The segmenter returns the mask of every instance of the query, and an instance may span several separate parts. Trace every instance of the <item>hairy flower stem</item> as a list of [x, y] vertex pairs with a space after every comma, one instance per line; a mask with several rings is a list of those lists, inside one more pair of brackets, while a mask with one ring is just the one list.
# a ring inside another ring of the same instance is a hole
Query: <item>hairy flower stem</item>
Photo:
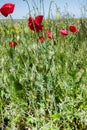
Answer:
[[[14, 30], [14, 21], [11, 15], [10, 13], [10, 15], [11, 23]], [[13, 41], [14, 39], [14, 33], [12, 33], [13, 37]]]
[[28, 0], [22, 0], [25, 1], [27, 4], [29, 12], [29, 16], [31, 16], [30, 6]]

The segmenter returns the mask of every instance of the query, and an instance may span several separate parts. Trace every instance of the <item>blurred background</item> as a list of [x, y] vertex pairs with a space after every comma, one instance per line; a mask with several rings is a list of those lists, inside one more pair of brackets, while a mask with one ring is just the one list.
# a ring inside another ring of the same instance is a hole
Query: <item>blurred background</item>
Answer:
[[[10, 1], [6, 0], [2, 0], [4, 1], [0, 1], [0, 8], [3, 4], [8, 3], [13, 3], [17, 6], [15, 6], [15, 10], [13, 14], [12, 15], [13, 18], [16, 19], [24, 19], [29, 17], [31, 11], [32, 14], [30, 15], [34, 15], [43, 14], [45, 17], [46, 18], [48, 17], [49, 11], [50, 9], [50, 14], [52, 18], [63, 16], [64, 17], [74, 17], [78, 18], [83, 17], [87, 17], [87, 10], [86, 6], [87, 4], [87, 0], [78, 0], [80, 1], [76, 0], [32, 0], [34, 1], [30, 0], [8, 0]], [[3, 19], [4, 17], [0, 15], [0, 18]], [[27, 4], [28, 2], [28, 6]], [[29, 9], [30, 7], [30, 11]]]

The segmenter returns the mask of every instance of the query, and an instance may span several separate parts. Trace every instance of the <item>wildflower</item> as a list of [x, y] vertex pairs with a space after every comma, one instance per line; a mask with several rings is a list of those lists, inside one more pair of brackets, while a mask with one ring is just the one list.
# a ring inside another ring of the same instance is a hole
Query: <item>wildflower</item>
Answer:
[[11, 48], [14, 46], [14, 47], [17, 46], [17, 42], [16, 41], [12, 42], [13, 41], [9, 42], [10, 49]]
[[17, 46], [17, 42], [15, 40], [13, 43], [13, 46]]
[[68, 31], [65, 29], [61, 29], [60, 32], [60, 34], [64, 36], [64, 35], [68, 35]]
[[11, 67], [10, 70], [11, 73], [14, 73], [15, 72], [15, 68], [13, 67]]
[[7, 3], [3, 5], [0, 9], [1, 14], [6, 17], [10, 14], [13, 13], [15, 5], [16, 4], [9, 3]]
[[53, 39], [53, 37], [50, 30], [48, 30], [46, 31], [46, 35], [49, 39]]
[[42, 36], [40, 36], [38, 40], [40, 42], [42, 42], [46, 39]]
[[28, 21], [28, 25], [31, 30], [38, 32], [43, 30], [43, 25], [41, 24], [43, 19], [43, 16], [41, 15], [39, 15], [35, 17], [35, 19], [31, 17], [29, 17]]
[[77, 28], [75, 26], [71, 25], [69, 28], [71, 32], [75, 32], [73, 33], [77, 32]]
[[10, 49], [11, 48], [13, 47], [13, 42], [9, 42]]

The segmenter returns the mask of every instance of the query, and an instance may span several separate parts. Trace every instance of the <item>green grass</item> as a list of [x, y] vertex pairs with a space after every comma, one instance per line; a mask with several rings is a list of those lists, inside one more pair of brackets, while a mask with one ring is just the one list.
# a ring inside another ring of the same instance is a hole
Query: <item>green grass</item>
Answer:
[[[87, 130], [87, 37], [87, 19], [72, 19], [68, 19], [52, 20], [48, 19], [43, 21], [45, 27], [44, 31], [38, 34], [28, 29], [27, 22], [20, 21], [12, 23], [12, 21], [0, 22], [0, 113], [0, 130]], [[61, 28], [67, 28], [69, 31], [69, 26], [73, 24], [80, 30], [76, 33], [71, 32], [66, 36], [62, 36], [58, 33]], [[49, 39], [45, 36], [45, 41], [40, 43], [41, 42], [37, 43], [38, 35], [45, 35], [45, 31], [49, 28], [51, 30], [54, 37], [53, 41]], [[9, 48], [9, 42], [13, 40], [13, 39], [17, 41], [18, 45], [14, 48]]]

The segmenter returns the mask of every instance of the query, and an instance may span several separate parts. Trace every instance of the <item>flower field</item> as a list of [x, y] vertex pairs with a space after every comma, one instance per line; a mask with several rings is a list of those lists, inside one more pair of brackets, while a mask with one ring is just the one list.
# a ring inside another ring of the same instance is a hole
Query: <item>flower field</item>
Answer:
[[[31, 15], [27, 20], [15, 20], [10, 17], [11, 19], [0, 20], [0, 130], [87, 130], [87, 19], [78, 19], [72, 18], [68, 19], [64, 18], [58, 19], [45, 19], [44, 15], [38, 14], [35, 17]], [[15, 5], [11, 3], [6, 3], [8, 4], [2, 6], [0, 10], [1, 15], [7, 17], [13, 13], [15, 9]]]

